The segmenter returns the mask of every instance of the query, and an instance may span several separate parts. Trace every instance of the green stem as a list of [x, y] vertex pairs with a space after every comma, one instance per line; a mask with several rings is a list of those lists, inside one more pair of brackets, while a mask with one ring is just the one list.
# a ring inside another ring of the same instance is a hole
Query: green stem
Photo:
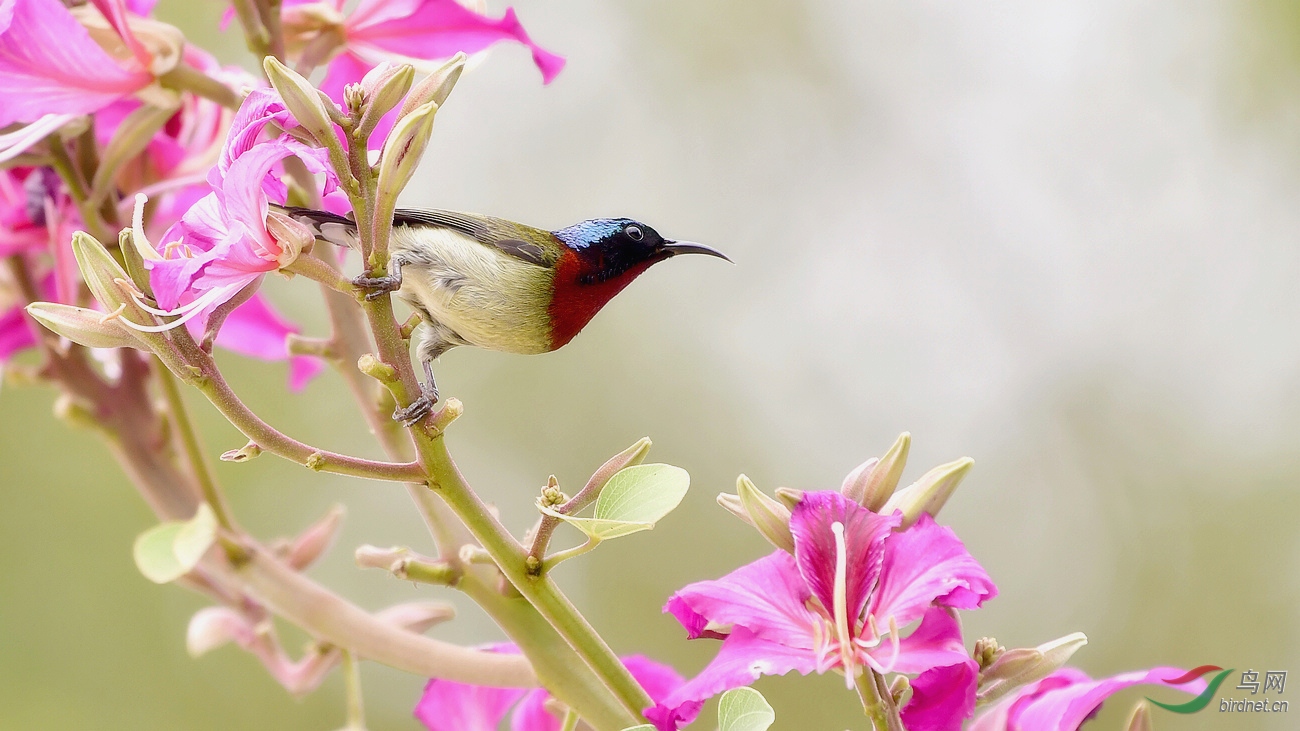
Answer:
[[157, 378], [175, 428], [188, 462], [206, 502], [212, 509], [220, 525], [227, 530], [238, 531], [234, 522], [225, 499], [217, 485], [201, 445], [198, 435], [173, 374], [158, 360]]
[[597, 547], [602, 541], [594, 537], [589, 537], [585, 543], [566, 550], [558, 551], [548, 556], [543, 560], [542, 571], [544, 573], [549, 571], [562, 562], [589, 552]]
[[359, 664], [351, 651], [342, 650], [342, 663], [347, 693], [347, 728], [351, 731], [364, 731], [365, 726], [363, 698]]
[[191, 381], [217, 408], [230, 423], [261, 448], [314, 470], [381, 480], [405, 482], [421, 481], [423, 471], [418, 463], [392, 463], [369, 460], [319, 449], [294, 439], [275, 429], [262, 420], [243, 403], [225, 381], [210, 359], [206, 359], [201, 375]]
[[875, 731], [905, 731], [888, 690], [884, 685], [884, 677], [869, 668], [864, 668], [862, 673], [855, 679], [855, 684], [866, 715], [871, 721]]
[[[620, 729], [636, 724], [636, 716], [627, 712], [600, 679], [531, 604], [517, 596], [507, 596], [499, 590], [500, 575], [494, 567], [463, 565], [456, 587], [483, 608], [529, 658], [542, 684], [556, 697], [572, 707], [581, 708], [587, 720], [602, 729]], [[375, 384], [355, 367], [355, 362], [372, 348], [364, 317], [354, 298], [326, 288], [322, 288], [333, 329], [331, 340], [340, 356], [339, 371], [356, 399], [365, 419], [390, 459], [410, 459], [412, 443], [409, 433], [388, 416], [392, 406], [380, 409]], [[423, 483], [408, 483], [407, 490], [434, 539], [439, 555], [452, 566], [459, 566], [459, 546], [475, 543], [469, 531], [440, 498]], [[323, 263], [336, 268], [333, 249], [319, 251]]]
[[68, 186], [70, 195], [76, 205], [89, 233], [100, 241], [113, 242], [117, 240], [116, 232], [110, 230], [108, 223], [103, 219], [100, 207], [90, 202], [87, 181], [69, 154], [63, 142], [55, 134], [47, 139], [53, 169]]
[[[303, 276], [319, 283], [336, 292], [347, 295], [351, 298], [358, 290], [349, 279], [341, 274], [338, 269], [315, 255], [303, 254], [293, 261], [284, 271]], [[330, 245], [317, 241], [316, 246], [325, 247]]]

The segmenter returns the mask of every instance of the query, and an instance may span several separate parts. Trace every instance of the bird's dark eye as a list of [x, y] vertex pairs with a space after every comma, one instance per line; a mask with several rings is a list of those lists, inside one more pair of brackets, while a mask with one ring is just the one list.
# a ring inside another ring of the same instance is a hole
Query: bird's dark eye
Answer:
[[624, 233], [630, 238], [635, 241], [641, 241], [644, 237], [644, 232], [639, 226], [633, 225], [629, 225], [624, 229]]

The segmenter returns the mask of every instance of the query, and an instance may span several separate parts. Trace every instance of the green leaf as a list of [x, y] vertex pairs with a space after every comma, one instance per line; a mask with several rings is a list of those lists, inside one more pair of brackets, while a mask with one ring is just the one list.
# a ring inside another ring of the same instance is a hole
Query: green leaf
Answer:
[[720, 699], [718, 711], [719, 731], [766, 731], [775, 722], [775, 712], [760, 692], [748, 687], [743, 687], [727, 691]]
[[565, 521], [597, 540], [610, 539], [653, 528], [655, 523], [677, 507], [687, 492], [690, 480], [688, 473], [680, 468], [664, 464], [647, 464], [628, 467], [616, 473], [608, 482], [597, 499], [593, 518], [580, 518], [561, 514], [549, 508], [541, 508], [542, 512]]
[[633, 727], [629, 727], [621, 731], [655, 731], [655, 727], [650, 724], [642, 724]]
[[140, 534], [134, 543], [133, 552], [137, 567], [145, 577], [156, 583], [167, 583], [184, 575], [194, 568], [215, 540], [217, 523], [214, 513], [204, 502], [189, 521], [169, 521], [153, 527]]

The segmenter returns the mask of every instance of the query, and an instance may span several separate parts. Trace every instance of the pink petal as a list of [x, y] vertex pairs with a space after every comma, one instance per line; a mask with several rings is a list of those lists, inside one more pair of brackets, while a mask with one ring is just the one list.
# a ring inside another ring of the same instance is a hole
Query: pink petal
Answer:
[[[1031, 691], [1032, 695], [1017, 698], [1023, 703], [1015, 703], [1008, 714], [1007, 729], [1021, 731], [1074, 731], [1096, 712], [1107, 698], [1119, 691], [1138, 684], [1156, 684], [1177, 689], [1192, 695], [1198, 694], [1206, 688], [1206, 680], [1201, 678], [1176, 686], [1166, 684], [1162, 680], [1182, 676], [1187, 671], [1171, 667], [1157, 667], [1147, 671], [1136, 671], [1117, 675], [1101, 680], [1089, 680], [1077, 671], [1064, 677], [1069, 682], [1044, 689], [1045, 680]], [[1059, 671], [1048, 679], [1057, 678], [1063, 674]]]
[[323, 362], [316, 358], [299, 356], [290, 358], [286, 345], [287, 335], [298, 333], [299, 329], [276, 312], [260, 293], [255, 295], [231, 312], [217, 335], [216, 344], [226, 349], [243, 355], [270, 361], [289, 359], [291, 364], [290, 386], [292, 390], [297, 391], [324, 368]]
[[0, 0], [0, 97], [6, 100], [0, 107], [0, 128], [15, 122], [31, 122], [47, 114], [88, 114], [137, 91], [154, 81], [149, 73], [126, 70], [95, 43], [59, 0]]
[[871, 650], [872, 657], [883, 665], [893, 659], [893, 664], [887, 668], [890, 672], [909, 674], [921, 673], [932, 668], [953, 665], [970, 659], [963, 642], [960, 623], [951, 610], [940, 607], [933, 607], [926, 612], [919, 627], [900, 642], [897, 658], [893, 658], [892, 648], [887, 640]]
[[704, 700], [730, 689], [749, 685], [763, 675], [781, 675], [794, 670], [806, 675], [817, 669], [814, 654], [806, 649], [793, 648], [763, 639], [738, 626], [724, 641], [717, 655], [700, 674], [670, 693], [644, 714], [660, 731], [673, 731], [682, 723], [687, 723], [696, 716]]
[[[466, 684], [433, 678], [426, 685], [424, 692], [413, 713], [430, 731], [497, 731], [501, 722], [514, 704], [527, 693], [536, 692], [518, 688], [499, 688]], [[491, 652], [518, 654], [518, 648], [510, 643], [499, 643], [481, 648]]]
[[936, 667], [924, 672], [911, 681], [913, 695], [900, 712], [904, 727], [910, 731], [961, 731], [963, 722], [974, 713], [978, 675], [978, 666], [970, 657], [965, 657], [963, 662], [944, 667]]
[[690, 639], [706, 636], [706, 624], [741, 627], [766, 639], [809, 652], [813, 646], [812, 626], [816, 620], [804, 604], [810, 595], [792, 557], [783, 551], [779, 551], [736, 570], [720, 579], [697, 582], [686, 586], [671, 597], [664, 610], [673, 614], [686, 628]]
[[458, 52], [475, 53], [503, 40], [513, 40], [525, 45], [531, 50], [534, 63], [542, 73], [544, 82], [548, 83], [564, 68], [564, 58], [543, 49], [531, 40], [511, 7], [500, 20], [494, 20], [470, 10], [454, 0], [364, 0], [346, 22], [348, 42], [354, 49], [399, 55], [417, 59], [432, 60], [449, 58]]
[[0, 315], [0, 363], [5, 362], [16, 353], [26, 348], [34, 346], [37, 342], [30, 325], [21, 307], [15, 307]]
[[835, 491], [806, 492], [801, 502], [793, 509], [790, 526], [795, 542], [795, 553], [799, 569], [813, 593], [828, 611], [832, 610], [835, 585], [837, 546], [832, 524], [838, 522], [844, 526], [845, 548], [847, 555], [847, 616], [853, 620], [860, 615], [870, 590], [880, 573], [886, 539], [900, 522], [899, 516], [883, 516], [872, 512]]
[[630, 673], [654, 701], [661, 700], [685, 683], [685, 679], [672, 667], [641, 655], [633, 655], [620, 658]]
[[868, 610], [883, 627], [892, 616], [900, 627], [920, 618], [933, 603], [960, 609], [975, 609], [998, 592], [988, 575], [949, 528], [937, 525], [929, 515], [922, 515], [917, 523], [905, 531], [894, 534], [886, 541], [879, 582], [871, 597]]
[[551, 696], [545, 689], [539, 688], [528, 692], [511, 716], [510, 731], [559, 731], [562, 727], [562, 720], [547, 712], [544, 704]]
[[528, 690], [515, 688], [500, 688], [472, 685], [437, 679], [428, 682], [414, 712], [415, 717], [430, 731], [496, 731], [510, 709]]

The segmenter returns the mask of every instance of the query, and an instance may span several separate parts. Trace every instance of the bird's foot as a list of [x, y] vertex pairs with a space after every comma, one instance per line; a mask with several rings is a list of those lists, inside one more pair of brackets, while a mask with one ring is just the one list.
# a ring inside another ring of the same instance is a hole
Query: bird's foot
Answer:
[[376, 277], [371, 277], [363, 275], [357, 277], [352, 280], [352, 284], [357, 287], [366, 290], [365, 299], [369, 301], [383, 296], [399, 289], [402, 284], [402, 278], [399, 274]]
[[439, 395], [436, 386], [431, 383], [422, 385], [420, 394], [410, 405], [395, 410], [392, 415], [393, 420], [401, 422], [405, 427], [411, 427], [420, 422], [432, 412], [434, 405], [439, 401]]

